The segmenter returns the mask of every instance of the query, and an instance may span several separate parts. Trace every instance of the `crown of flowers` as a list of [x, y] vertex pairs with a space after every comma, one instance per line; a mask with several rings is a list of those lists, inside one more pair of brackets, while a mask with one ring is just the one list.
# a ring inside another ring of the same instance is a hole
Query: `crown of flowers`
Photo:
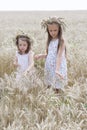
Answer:
[[49, 18], [45, 20], [46, 19], [42, 20], [41, 25], [41, 27], [47, 29], [48, 25], [54, 23], [59, 24], [62, 28], [65, 32], [65, 29], [66, 25], [63, 20], [65, 18], [55, 17], [57, 16], [53, 17], [49, 17]]
[[[31, 42], [32, 45], [34, 43], [34, 39], [33, 36], [32, 36], [28, 33], [23, 32], [25, 31], [19, 30], [18, 30], [16, 34], [16, 38], [18, 35], [20, 37], [22, 35], [28, 37], [30, 42]], [[18, 40], [15, 38], [13, 38], [13, 41], [16, 42]]]

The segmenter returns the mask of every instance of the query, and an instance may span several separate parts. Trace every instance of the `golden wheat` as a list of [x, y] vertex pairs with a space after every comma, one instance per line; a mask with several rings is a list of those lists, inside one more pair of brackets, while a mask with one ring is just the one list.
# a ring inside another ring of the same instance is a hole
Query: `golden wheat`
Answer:
[[[62, 12], [58, 11], [52, 12], [53, 11], [47, 12], [42, 12], [0, 12], [0, 28], [1, 26], [0, 33], [0, 130], [87, 130], [87, 66], [86, 68], [87, 62], [87, 46], [86, 42], [87, 28], [87, 11], [71, 11], [73, 12], [68, 11]], [[21, 30], [35, 38], [35, 41], [33, 45], [33, 49], [35, 53], [44, 52], [45, 48], [46, 36], [45, 32], [40, 28], [40, 23], [43, 18], [51, 15], [55, 15], [66, 18], [67, 27], [66, 31], [64, 35], [67, 40], [67, 53], [68, 75], [68, 83], [66, 87], [62, 90], [61, 90], [59, 94], [55, 94], [52, 88], [47, 89], [44, 83], [44, 60], [40, 61], [35, 61], [35, 66], [36, 70], [34, 74], [31, 78], [29, 76], [25, 77], [22, 77], [21, 81], [17, 82], [15, 78], [15, 69], [12, 64], [16, 49], [15, 46], [14, 39], [16, 35]]]

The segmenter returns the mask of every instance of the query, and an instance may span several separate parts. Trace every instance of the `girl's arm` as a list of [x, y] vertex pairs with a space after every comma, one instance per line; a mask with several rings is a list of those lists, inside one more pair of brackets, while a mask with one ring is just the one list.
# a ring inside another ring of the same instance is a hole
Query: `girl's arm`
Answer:
[[27, 69], [24, 73], [25, 75], [31, 70], [34, 65], [34, 53], [35, 52], [31, 51], [29, 53], [29, 65]]
[[18, 61], [17, 57], [15, 57], [13, 63], [14, 67], [18, 67], [19, 65], [18, 66]]
[[18, 52], [16, 51], [15, 57], [13, 61], [14, 68], [15, 66], [16, 68], [21, 66], [19, 65], [18, 60]]
[[58, 52], [56, 62], [56, 71], [55, 71], [57, 75], [63, 79], [64, 79], [62, 75], [59, 73], [61, 72], [59, 72], [62, 59], [62, 55], [65, 49], [65, 44], [63, 40], [62, 42], [63, 42], [61, 47], [60, 45]]
[[33, 57], [36, 59], [36, 60], [46, 58], [47, 54], [38, 54]]

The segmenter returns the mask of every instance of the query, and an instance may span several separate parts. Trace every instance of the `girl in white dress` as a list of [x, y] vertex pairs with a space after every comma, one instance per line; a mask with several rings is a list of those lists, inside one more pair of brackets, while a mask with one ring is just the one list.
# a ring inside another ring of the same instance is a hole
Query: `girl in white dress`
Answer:
[[67, 80], [67, 70], [66, 53], [66, 47], [62, 34], [62, 30], [64, 29], [65, 25], [61, 18], [53, 17], [48, 18], [47, 20], [43, 20], [41, 24], [42, 24], [42, 28], [43, 26], [46, 30], [48, 34], [47, 44], [46, 53], [47, 54], [39, 54], [34, 57], [37, 59], [42, 58], [46, 58], [45, 67], [45, 83], [49, 86], [53, 86], [58, 93], [59, 89], [63, 88]]
[[16, 78], [18, 79], [21, 78], [22, 75], [26, 75], [31, 69], [32, 71], [32, 69], [34, 65], [34, 60], [33, 59], [34, 53], [31, 49], [31, 39], [26, 35], [20, 35], [16, 36], [16, 45], [18, 49], [17, 53], [16, 51], [16, 56], [14, 60], [14, 64], [13, 62], [14, 65], [17, 69], [17, 74]]

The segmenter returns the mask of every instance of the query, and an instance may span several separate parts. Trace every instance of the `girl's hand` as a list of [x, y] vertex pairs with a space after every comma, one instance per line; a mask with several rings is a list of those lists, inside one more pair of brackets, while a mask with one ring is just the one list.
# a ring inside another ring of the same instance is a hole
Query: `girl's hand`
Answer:
[[60, 78], [64, 80], [64, 77], [58, 72], [60, 71], [55, 71], [56, 75], [60, 77]]
[[39, 55], [35, 55], [34, 57], [37, 61], [41, 56], [41, 54], [37, 54]]
[[36, 59], [36, 60], [46, 58], [47, 54], [38, 54], [33, 57]]
[[24, 76], [26, 76], [29, 72], [29, 70], [27, 70], [24, 72]]
[[20, 67], [18, 68], [22, 67], [17, 63], [15, 62], [13, 63], [15, 67]]

